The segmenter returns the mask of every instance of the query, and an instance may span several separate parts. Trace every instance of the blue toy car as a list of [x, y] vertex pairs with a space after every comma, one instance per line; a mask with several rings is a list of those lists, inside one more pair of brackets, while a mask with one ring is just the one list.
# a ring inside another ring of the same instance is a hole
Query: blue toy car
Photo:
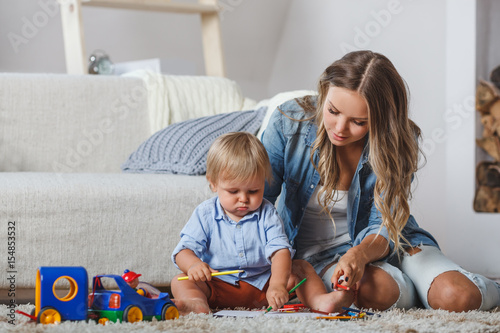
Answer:
[[84, 267], [39, 267], [36, 277], [35, 302], [35, 308], [32, 314], [35, 320], [39, 323], [47, 324], [59, 322], [66, 320], [87, 320], [88, 316], [87, 302], [88, 296], [88, 276]]
[[[144, 320], [151, 320], [153, 317], [159, 320], [166, 320], [178, 318], [179, 314], [178, 310], [174, 303], [170, 300], [168, 293], [162, 293], [156, 298], [150, 298], [142, 296], [134, 289], [129, 286], [121, 276], [117, 275], [98, 275], [93, 278], [92, 286], [94, 291], [89, 295], [89, 311], [98, 316], [99, 322], [103, 323], [108, 320], [115, 322], [119, 321], [128, 322], [134, 322]], [[106, 283], [114, 285], [118, 289], [109, 290], [104, 287]]]
[[39, 267], [36, 274], [35, 308], [31, 315], [18, 311], [17, 312], [27, 316], [39, 323], [50, 324], [68, 320], [87, 320], [92, 319], [104, 324], [108, 321], [121, 322], [133, 322], [155, 318], [159, 320], [174, 319], [179, 317], [178, 309], [170, 299], [168, 293], [158, 293], [149, 298], [141, 295], [136, 290], [129, 286], [122, 276], [116, 275], [98, 275], [93, 278], [92, 293], [88, 293], [88, 276], [84, 267]]

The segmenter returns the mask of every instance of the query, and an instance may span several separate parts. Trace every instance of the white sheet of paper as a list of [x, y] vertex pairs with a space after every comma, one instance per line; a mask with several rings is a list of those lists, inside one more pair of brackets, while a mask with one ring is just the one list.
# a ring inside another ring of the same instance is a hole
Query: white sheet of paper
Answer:
[[271, 311], [266, 314], [264, 310], [260, 311], [256, 311], [234, 310], [222, 310], [213, 314], [214, 316], [221, 317], [245, 317], [250, 318], [264, 315], [269, 316], [280, 316], [299, 317], [303, 316], [304, 317], [316, 317], [321, 316], [321, 314], [310, 312], [289, 312]]

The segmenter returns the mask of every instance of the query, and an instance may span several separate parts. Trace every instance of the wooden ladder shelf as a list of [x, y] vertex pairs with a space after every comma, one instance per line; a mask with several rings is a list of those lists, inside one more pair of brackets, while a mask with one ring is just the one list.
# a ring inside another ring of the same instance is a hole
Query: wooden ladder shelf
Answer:
[[201, 20], [202, 36], [206, 75], [225, 77], [225, 69], [219, 15], [220, 7], [216, 0], [201, 0], [197, 3], [185, 3], [168, 0], [58, 0], [60, 5], [67, 72], [69, 74], [88, 74], [88, 66], [86, 53], [81, 10], [82, 6], [90, 6], [123, 9], [155, 11], [189, 14], [200, 14]]

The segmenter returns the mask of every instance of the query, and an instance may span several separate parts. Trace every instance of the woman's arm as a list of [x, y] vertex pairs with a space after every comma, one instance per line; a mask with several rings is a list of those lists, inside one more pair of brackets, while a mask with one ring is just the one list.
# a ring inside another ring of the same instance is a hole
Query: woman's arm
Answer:
[[264, 197], [272, 203], [275, 204], [277, 198], [281, 192], [281, 186], [283, 182], [284, 170], [284, 154], [286, 143], [286, 141], [283, 135], [281, 126], [282, 122], [281, 117], [283, 116], [278, 109], [273, 111], [267, 127], [262, 136], [262, 142], [268, 154], [272, 168], [273, 180], [270, 184], [266, 182]]

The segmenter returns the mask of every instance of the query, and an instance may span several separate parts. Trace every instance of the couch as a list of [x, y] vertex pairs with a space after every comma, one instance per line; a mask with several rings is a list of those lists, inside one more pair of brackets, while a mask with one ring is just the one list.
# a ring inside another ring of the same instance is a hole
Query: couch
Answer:
[[[194, 175], [159, 173], [123, 173], [120, 167], [137, 148], [154, 133], [171, 124], [201, 117], [265, 106], [271, 109], [288, 98], [306, 94], [302, 91], [282, 94], [259, 103], [244, 97], [238, 85], [233, 81], [221, 78], [170, 76], [141, 72], [125, 76], [75, 76], [63, 74], [0, 74], [0, 195], [0, 217], [3, 227], [0, 238], [5, 253], [9, 244], [11, 252], [0, 263], [1, 270], [13, 276], [15, 288], [34, 288], [36, 268], [40, 266], [84, 266], [90, 276], [98, 274], [120, 274], [127, 268], [143, 275], [141, 279], [159, 287], [168, 286], [173, 276], [179, 273], [172, 263], [170, 256], [179, 239], [179, 232], [197, 205], [213, 195], [203, 175]], [[0, 279], [0, 289], [12, 288], [12, 280]], [[263, 125], [269, 117], [269, 110]]]

